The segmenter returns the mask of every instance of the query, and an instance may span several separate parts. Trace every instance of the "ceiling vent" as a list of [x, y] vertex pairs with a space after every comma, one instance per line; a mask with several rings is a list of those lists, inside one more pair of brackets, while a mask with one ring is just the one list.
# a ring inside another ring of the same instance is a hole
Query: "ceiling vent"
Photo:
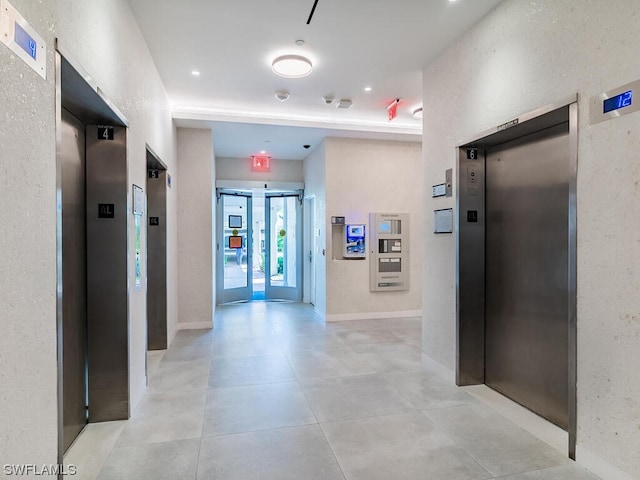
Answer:
[[347, 99], [340, 99], [338, 103], [337, 104], [337, 108], [342, 109], [347, 109], [351, 108], [353, 103], [351, 100]]

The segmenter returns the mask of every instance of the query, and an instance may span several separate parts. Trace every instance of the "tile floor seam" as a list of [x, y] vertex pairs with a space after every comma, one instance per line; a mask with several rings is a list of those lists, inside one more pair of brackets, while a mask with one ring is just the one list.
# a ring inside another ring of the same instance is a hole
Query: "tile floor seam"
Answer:
[[323, 428], [321, 423], [319, 423], [320, 432], [321, 431], [327, 445], [332, 453], [334, 459], [339, 468], [344, 480], [349, 480], [347, 477], [346, 473], [345, 473], [342, 465], [339, 460], [333, 447], [329, 441]]

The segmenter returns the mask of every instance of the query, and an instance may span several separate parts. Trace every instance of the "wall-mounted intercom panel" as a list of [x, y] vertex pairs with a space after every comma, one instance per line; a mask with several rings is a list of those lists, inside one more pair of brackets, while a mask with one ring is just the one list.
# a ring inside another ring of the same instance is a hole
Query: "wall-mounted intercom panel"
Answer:
[[356, 225], [346, 225], [345, 233], [344, 258], [366, 258], [366, 228], [364, 224], [358, 224]]
[[386, 291], [409, 290], [409, 214], [403, 213], [370, 213], [370, 291]]

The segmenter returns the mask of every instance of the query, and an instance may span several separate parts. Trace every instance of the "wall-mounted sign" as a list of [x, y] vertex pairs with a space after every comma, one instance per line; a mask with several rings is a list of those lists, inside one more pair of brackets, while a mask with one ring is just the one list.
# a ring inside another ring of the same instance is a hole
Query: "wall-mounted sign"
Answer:
[[167, 173], [167, 185], [170, 189], [172, 185], [172, 180], [171, 175]]
[[467, 159], [470, 160], [477, 160], [478, 158], [478, 149], [476, 148], [467, 148]]
[[501, 131], [515, 126], [519, 124], [519, 119], [515, 119], [500, 125], [496, 127], [497, 131]]
[[148, 178], [151, 179], [158, 179], [159, 177], [159, 171], [157, 170], [153, 170], [153, 169], [148, 171]]
[[98, 125], [97, 128], [97, 139], [100, 140], [110, 140], [110, 141], [114, 140], [114, 127], [112, 126]]
[[270, 172], [270, 157], [267, 155], [255, 155], [251, 157], [251, 171], [265, 173]]
[[112, 219], [115, 218], [115, 205], [111, 203], [107, 204], [105, 203], [102, 203], [98, 204], [98, 218], [108, 219]]
[[397, 116], [397, 110], [400, 100], [401, 99], [395, 99], [387, 108], [388, 116], [388, 120], [390, 121], [394, 120]]
[[6, 0], [0, 0], [0, 42], [6, 45], [18, 57], [26, 63], [43, 78], [46, 79], [46, 69], [47, 49], [46, 44], [43, 39], [15, 8]]
[[140, 215], [144, 214], [145, 208], [145, 197], [144, 192], [142, 188], [134, 184], [133, 187], [133, 215]]
[[345, 223], [345, 217], [343, 216], [332, 216], [331, 219], [331, 223], [334, 225], [344, 225]]
[[434, 210], [434, 233], [438, 234], [443, 233], [453, 233], [453, 209], [441, 209], [439, 210]]
[[446, 183], [442, 183], [444, 184], [434, 185], [432, 188], [432, 198], [440, 197], [441, 196], [445, 196], [447, 192], [447, 187]]
[[159, 226], [160, 224], [160, 218], [158, 217], [149, 217], [149, 225], [152, 226]]

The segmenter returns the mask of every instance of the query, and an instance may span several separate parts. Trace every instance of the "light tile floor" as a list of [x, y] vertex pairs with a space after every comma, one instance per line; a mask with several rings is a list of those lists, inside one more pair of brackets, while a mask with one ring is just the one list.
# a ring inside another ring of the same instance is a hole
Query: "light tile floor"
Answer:
[[147, 391], [129, 421], [89, 425], [64, 459], [78, 467], [75, 479], [92, 480], [155, 479], [190, 480], [469, 480], [499, 478], [506, 480], [593, 480], [597, 479], [557, 451], [460, 388], [455, 387], [441, 371], [421, 364], [419, 319], [383, 319], [329, 323], [318, 320], [309, 305], [259, 302], [217, 307], [214, 330], [181, 331], [154, 369]]

